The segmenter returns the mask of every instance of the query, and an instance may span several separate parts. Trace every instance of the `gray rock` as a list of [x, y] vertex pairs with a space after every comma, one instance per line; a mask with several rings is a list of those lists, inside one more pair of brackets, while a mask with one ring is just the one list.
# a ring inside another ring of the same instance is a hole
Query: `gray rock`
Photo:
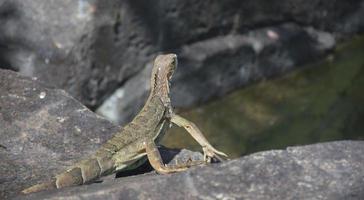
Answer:
[[[188, 0], [184, 1], [172, 0], [167, 2], [160, 0], [152, 1], [86, 0], [73, 1], [41, 0], [26, 1], [20, 0], [0, 0], [0, 63], [3, 68], [9, 68], [30, 76], [35, 76], [47, 83], [63, 89], [89, 107], [96, 108], [120, 86], [126, 86], [128, 80], [140, 73], [149, 61], [159, 52], [170, 52], [185, 53], [186, 61], [196, 58], [186, 51], [201, 44], [214, 42], [209, 47], [223, 46], [229, 35], [243, 35], [250, 31], [257, 31], [267, 27], [279, 27], [289, 22], [303, 29], [309, 27], [316, 32], [330, 35], [326, 39], [310, 41], [311, 37], [305, 39], [300, 37], [288, 49], [285, 44], [266, 51], [258, 56], [256, 62], [266, 62], [266, 66], [274, 75], [286, 71], [278, 67], [284, 60], [275, 61], [272, 55], [293, 50], [299, 54], [312, 51], [305, 44], [312, 42], [332, 42], [332, 37], [345, 38], [364, 31], [364, 2], [360, 0], [345, 1], [315, 0], [308, 1], [296, 0], [283, 0], [278, 3], [261, 0], [248, 0], [204, 1]], [[214, 54], [210, 62], [201, 62], [199, 67], [204, 69], [203, 74], [188, 72], [189, 68], [181, 69], [182, 73], [197, 80], [204, 80], [211, 82], [222, 79], [210, 66], [212, 59], [216, 65], [232, 67], [225, 73], [232, 74], [240, 74], [239, 67], [253, 52], [248, 48], [238, 51], [234, 57], [228, 48], [225, 53], [218, 47], [218, 54]], [[228, 91], [241, 85], [233, 86], [229, 84], [260, 79], [253, 74], [245, 74], [242, 80], [236, 81], [233, 75], [233, 81], [222, 81], [215, 84], [227, 84], [225, 91], [220, 88], [209, 88], [211, 95], [207, 95], [196, 92], [198, 97], [185, 96], [186, 101], [176, 103], [183, 106], [202, 102], [214, 96]], [[312, 57], [303, 54], [299, 62], [290, 64], [298, 64], [312, 61]], [[205, 87], [199, 85], [181, 86], [182, 82], [176, 81], [176, 88]], [[144, 89], [138, 89], [135, 95], [140, 95]], [[319, 54], [327, 49], [320, 51], [313, 51]], [[234, 58], [228, 60], [226, 54]], [[238, 52], [248, 54], [239, 56]], [[126, 112], [125, 116], [132, 115]]]
[[149, 59], [148, 55], [152, 46], [145, 44], [152, 42], [145, 27], [140, 25], [138, 16], [134, 17], [133, 11], [126, 3], [118, 1], [81, 0], [77, 1], [71, 0], [60, 1], [54, 0], [36, 0], [32, 1], [12, 0], [0, 0], [0, 53], [1, 66], [15, 70], [27, 76], [36, 77], [47, 83], [66, 90], [70, 94], [90, 107], [97, 105], [119, 85], [142, 68], [144, 63]]
[[145, 199], [270, 199], [274, 200], [291, 199], [328, 199], [332, 200], [351, 199], [364, 199], [364, 141], [339, 141], [298, 147], [290, 147], [285, 150], [275, 150], [257, 153], [220, 164], [216, 164], [203, 167], [197, 167], [182, 173], [167, 175], [145, 175], [105, 181], [101, 183], [59, 190], [49, 191], [18, 198], [31, 200], [40, 199]]
[[103, 118], [96, 115], [61, 89], [50, 89], [46, 87], [41, 83], [19, 75], [17, 73], [7, 70], [0, 70], [0, 172], [0, 199], [9, 198], [25, 187], [43, 180], [47, 180], [58, 171], [70, 165], [77, 160], [90, 154], [106, 140], [110, 138], [119, 128]]
[[143, 106], [149, 94], [150, 86], [150, 79], [152, 68], [153, 63], [151, 61], [144, 69], [143, 71], [139, 73], [135, 76], [130, 78], [124, 85], [124, 86], [119, 88], [107, 99], [104, 102], [96, 111], [99, 114], [118, 124], [125, 124], [130, 121], [135, 115]]

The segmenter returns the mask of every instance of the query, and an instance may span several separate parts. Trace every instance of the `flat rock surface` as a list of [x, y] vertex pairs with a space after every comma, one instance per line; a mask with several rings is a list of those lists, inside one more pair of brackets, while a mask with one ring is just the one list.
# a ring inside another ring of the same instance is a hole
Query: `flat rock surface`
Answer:
[[286, 199], [328, 199], [332, 200], [351, 199], [364, 199], [364, 141], [339, 141], [305, 146], [290, 147], [285, 150], [276, 150], [261, 152], [219, 164], [215, 164], [203, 167], [196, 167], [185, 172], [168, 175], [145, 175], [107, 180], [102, 183], [50, 191], [19, 197], [18, 199], [36, 200], [41, 199], [101, 199], [263, 199], [279, 200]]

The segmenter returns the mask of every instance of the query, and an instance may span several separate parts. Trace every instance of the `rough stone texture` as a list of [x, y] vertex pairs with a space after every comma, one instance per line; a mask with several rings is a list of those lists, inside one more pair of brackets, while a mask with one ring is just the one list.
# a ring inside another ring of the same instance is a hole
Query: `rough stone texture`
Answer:
[[[64, 89], [87, 106], [95, 109], [112, 93], [119, 87], [126, 91], [127, 82], [141, 80], [136, 78], [150, 60], [159, 52], [174, 52], [181, 54], [180, 77], [176, 79], [173, 91], [175, 106], [185, 106], [203, 102], [207, 99], [227, 92], [248, 82], [286, 71], [294, 66], [309, 62], [318, 57], [326, 50], [332, 48], [332, 38], [342, 38], [364, 31], [364, 2], [360, 0], [341, 1], [323, 0], [284, 0], [280, 2], [259, 0], [231, 0], [221, 1], [191, 0], [181, 1], [175, 0], [167, 1], [159, 0], [153, 1], [143, 0], [139, 1], [68, 0], [63, 1], [51, 0], [35, 0], [31, 1], [15, 0], [0, 0], [0, 63], [2, 67], [19, 71], [23, 74], [37, 77], [48, 84]], [[265, 34], [272, 38], [279, 36], [279, 41], [258, 52], [238, 38], [247, 37], [257, 40], [266, 38]], [[288, 34], [281, 33], [279, 29], [287, 29], [286, 23], [291, 23]], [[136, 89], [135, 101], [143, 92], [144, 88]], [[130, 116], [137, 111], [136, 106], [124, 116]], [[199, 92], [209, 86], [211, 92], [207, 94]], [[195, 53], [209, 55], [206, 57], [195, 57]], [[225, 43], [238, 43], [230, 48]], [[250, 33], [259, 33], [264, 35], [249, 36]], [[318, 50], [314, 47], [323, 45], [325, 48]], [[190, 89], [197, 87], [197, 92], [193, 93]], [[276, 31], [265, 32], [268, 27]], [[183, 96], [179, 91], [190, 92]], [[251, 68], [259, 73], [250, 72]], [[313, 34], [322, 39], [313, 38]], [[295, 53], [282, 54], [291, 51]], [[221, 75], [224, 69], [229, 69]], [[243, 63], [247, 67], [241, 67]]]
[[328, 199], [332, 200], [351, 199], [364, 199], [364, 141], [339, 141], [298, 147], [290, 147], [285, 150], [275, 150], [257, 153], [224, 163], [191, 169], [186, 172], [169, 175], [147, 175], [107, 180], [102, 183], [45, 192], [18, 198], [31, 200], [40, 199], [146, 199], [270, 199], [274, 200], [291, 199]]
[[112, 124], [108, 121], [96, 115], [61, 89], [49, 89], [45, 87], [40, 83], [29, 78], [23, 77], [14, 72], [7, 70], [0, 70], [0, 165], [0, 199], [4, 199], [12, 196], [26, 186], [33, 184], [42, 180], [47, 180], [58, 171], [70, 165], [77, 160], [90, 154], [102, 143], [117, 131], [119, 127]]

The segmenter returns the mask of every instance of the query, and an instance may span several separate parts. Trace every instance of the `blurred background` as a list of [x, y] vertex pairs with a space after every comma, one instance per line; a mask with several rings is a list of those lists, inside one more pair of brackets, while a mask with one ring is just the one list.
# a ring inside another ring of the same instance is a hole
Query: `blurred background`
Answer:
[[[185, 0], [153, 1], [111, 0], [107, 1], [97, 0], [35, 0], [31, 1], [15, 0], [0, 0], [0, 67], [16, 71], [24, 75], [34, 77], [51, 87], [63, 89], [92, 110], [120, 125], [126, 125], [142, 107], [148, 94], [151, 65], [155, 56], [161, 53], [177, 53], [179, 60], [179, 66], [173, 79], [171, 92], [172, 102], [177, 112], [196, 123], [212, 144], [232, 157], [236, 157], [263, 150], [284, 148], [288, 146], [347, 139], [364, 139], [364, 0], [337, 1], [333, 0], [287, 0], [275, 1], [253, 0]], [[178, 128], [173, 128], [162, 143], [169, 147], [199, 150], [198, 146], [187, 133]]]

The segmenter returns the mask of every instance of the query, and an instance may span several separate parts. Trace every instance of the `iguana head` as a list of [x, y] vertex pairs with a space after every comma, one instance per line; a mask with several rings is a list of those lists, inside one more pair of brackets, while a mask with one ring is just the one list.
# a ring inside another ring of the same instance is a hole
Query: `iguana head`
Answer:
[[177, 58], [176, 54], [166, 54], [162, 55], [159, 55], [156, 57], [152, 71], [151, 82], [152, 91], [155, 93], [159, 93], [161, 95], [168, 95], [169, 93], [169, 89], [170, 81], [173, 75], [173, 74], [177, 67]]

